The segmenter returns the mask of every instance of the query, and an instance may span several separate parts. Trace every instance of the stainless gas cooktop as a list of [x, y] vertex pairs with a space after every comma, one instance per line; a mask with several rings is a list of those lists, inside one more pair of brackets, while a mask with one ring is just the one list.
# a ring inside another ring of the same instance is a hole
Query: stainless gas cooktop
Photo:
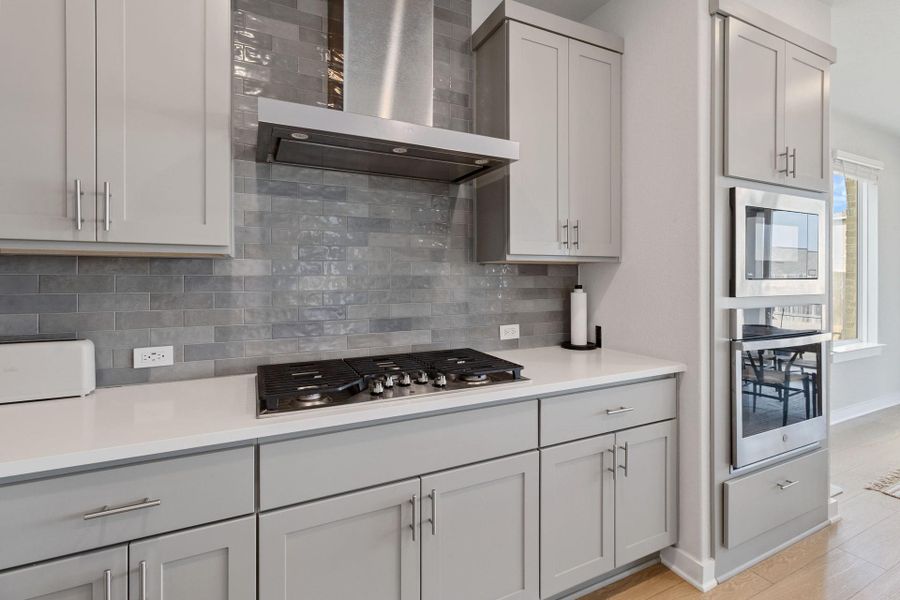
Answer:
[[402, 397], [419, 397], [525, 380], [521, 374], [522, 366], [479, 351], [465, 348], [459, 349], [284, 364], [259, 366], [257, 370], [258, 416], [263, 417], [323, 407]]

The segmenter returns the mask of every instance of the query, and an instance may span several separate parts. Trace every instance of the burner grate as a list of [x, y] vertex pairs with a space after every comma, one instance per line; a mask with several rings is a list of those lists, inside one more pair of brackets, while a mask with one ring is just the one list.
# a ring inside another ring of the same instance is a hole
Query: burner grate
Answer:
[[273, 409], [277, 407], [279, 402], [309, 395], [340, 391], [355, 387], [362, 390], [363, 384], [359, 374], [342, 360], [332, 360], [257, 366], [257, 385], [259, 398]]
[[435, 351], [420, 353], [415, 356], [427, 364], [430, 371], [458, 375], [469, 374], [476, 375], [500, 372], [511, 372], [516, 379], [521, 378], [522, 366], [469, 348]]
[[344, 360], [360, 375], [366, 377], [374, 377], [386, 374], [407, 372], [414, 373], [419, 370], [426, 370], [429, 366], [419, 359], [420, 354], [393, 354], [378, 356], [349, 358]]

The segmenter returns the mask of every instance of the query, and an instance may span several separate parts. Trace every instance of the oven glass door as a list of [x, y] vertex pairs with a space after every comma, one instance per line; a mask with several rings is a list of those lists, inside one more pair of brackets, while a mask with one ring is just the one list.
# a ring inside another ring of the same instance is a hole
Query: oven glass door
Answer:
[[824, 398], [825, 354], [830, 334], [817, 334], [792, 338], [762, 339], [734, 343], [734, 467], [742, 467], [819, 441], [825, 438]]
[[815, 214], [775, 209], [757, 206], [745, 206], [745, 279], [750, 280], [792, 280], [817, 279], [819, 275], [819, 216]]

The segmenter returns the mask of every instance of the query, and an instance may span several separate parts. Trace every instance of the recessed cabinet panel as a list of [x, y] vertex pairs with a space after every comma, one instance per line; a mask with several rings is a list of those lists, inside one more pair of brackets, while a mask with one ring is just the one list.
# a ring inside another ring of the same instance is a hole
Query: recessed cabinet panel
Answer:
[[[2, 109], [0, 115], [0, 238], [22, 240], [95, 241], [94, 151], [95, 143], [94, 61], [94, 0], [0, 0], [0, 54], [4, 56]], [[80, 198], [80, 228], [78, 222], [79, 210], [78, 188], [83, 192]]]
[[[98, 80], [98, 156], [99, 240], [113, 242], [226, 246], [229, 242], [230, 185], [230, 5], [216, 0], [146, 0], [126, 2], [119, 0], [97, 0]], [[147, 24], [165, 22], [165, 38], [178, 40], [178, 52], [167, 50], [160, 38], [160, 29]]]
[[130, 597], [139, 600], [143, 598], [165, 600], [224, 600], [254, 598], [256, 593], [256, 516], [193, 529], [132, 543], [129, 552], [129, 577]]
[[509, 101], [510, 139], [520, 142], [520, 160], [510, 165], [509, 252], [513, 254], [560, 255], [567, 253], [566, 240], [569, 234], [562, 229], [567, 220], [569, 143], [568, 124], [568, 38], [516, 22], [509, 25]]
[[790, 161], [788, 174], [789, 185], [826, 192], [830, 184], [830, 161], [827, 144], [827, 133], [829, 125], [829, 64], [827, 60], [792, 44], [786, 44], [785, 97], [785, 144], [790, 150]]
[[622, 566], [676, 542], [677, 538], [676, 514], [676, 448], [677, 422], [673, 420], [616, 433], [617, 460], [616, 503], [616, 566]]
[[569, 55], [570, 150], [569, 159], [569, 222], [571, 230], [570, 254], [581, 256], [618, 256], [620, 252], [621, 179], [620, 175], [621, 143], [621, 55], [613, 52], [574, 40], [569, 40]]
[[415, 600], [419, 598], [420, 574], [420, 528], [417, 518], [420, 513], [419, 479], [407, 481], [263, 514], [259, 519], [259, 600], [296, 600], [300, 599], [333, 600], [361, 599], [374, 600]]
[[785, 41], [747, 24], [731, 18], [727, 20], [726, 95], [726, 150], [725, 169], [728, 176], [761, 181], [776, 181], [787, 168], [788, 157], [785, 148], [783, 127], [784, 119], [784, 67]]
[[538, 451], [440, 473], [422, 478], [423, 507], [422, 522], [422, 600], [535, 600], [539, 597], [538, 584], [538, 461]]
[[547, 598], [612, 570], [615, 566], [614, 543], [615, 530], [614, 515], [614, 458], [615, 436], [611, 434], [541, 450], [541, 598]]
[[0, 573], [0, 597], [4, 600], [96, 600], [123, 599], [127, 597], [127, 567], [128, 553], [125, 545], [101, 551], [81, 554], [76, 556]]

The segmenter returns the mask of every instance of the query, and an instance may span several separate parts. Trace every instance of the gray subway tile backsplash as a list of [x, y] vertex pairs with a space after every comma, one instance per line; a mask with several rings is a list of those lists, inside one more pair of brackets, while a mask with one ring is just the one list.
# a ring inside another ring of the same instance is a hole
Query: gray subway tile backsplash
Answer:
[[[567, 290], [576, 282], [577, 267], [561, 265], [482, 265], [472, 262], [472, 184], [460, 186], [254, 162], [257, 94], [301, 102], [324, 104], [328, 71], [322, 43], [326, 2], [319, 0], [234, 0], [234, 157], [235, 259], [188, 258], [0, 256], [0, 336], [52, 333], [75, 334], [96, 343], [99, 385], [116, 385], [246, 373], [265, 363], [468, 346], [489, 350], [554, 344], [564, 339], [568, 317]], [[471, 131], [473, 65], [469, 45], [470, 3], [464, 0], [435, 1], [435, 126]], [[174, 345], [176, 365], [151, 369], [131, 369], [131, 349], [151, 345]], [[498, 324], [520, 322], [522, 339], [499, 342]]]

